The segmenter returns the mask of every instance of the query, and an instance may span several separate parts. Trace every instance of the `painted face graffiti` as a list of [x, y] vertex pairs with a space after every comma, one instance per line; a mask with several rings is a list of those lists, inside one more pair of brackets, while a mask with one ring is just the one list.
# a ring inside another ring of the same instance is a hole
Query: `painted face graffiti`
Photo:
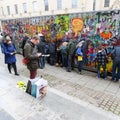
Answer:
[[75, 34], [75, 36], [78, 36], [78, 32], [81, 32], [83, 29], [84, 23], [82, 19], [80, 18], [74, 18], [72, 21], [72, 29]]

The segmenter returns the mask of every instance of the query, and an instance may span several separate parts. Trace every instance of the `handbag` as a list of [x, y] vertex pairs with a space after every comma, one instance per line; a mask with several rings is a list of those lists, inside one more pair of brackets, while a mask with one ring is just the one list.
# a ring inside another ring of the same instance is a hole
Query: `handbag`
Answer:
[[27, 65], [29, 63], [29, 59], [27, 58], [23, 58], [22, 62], [23, 62], [24, 65]]

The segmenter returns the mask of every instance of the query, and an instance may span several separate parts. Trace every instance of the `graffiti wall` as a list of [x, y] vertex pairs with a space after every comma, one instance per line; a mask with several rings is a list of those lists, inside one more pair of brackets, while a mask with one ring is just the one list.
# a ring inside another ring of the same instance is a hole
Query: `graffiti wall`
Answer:
[[102, 45], [106, 46], [110, 46], [114, 44], [115, 43], [115, 39], [113, 39], [119, 32], [120, 34], [120, 10], [117, 10], [113, 11], [106, 11], [82, 13], [64, 14], [66, 15], [46, 16], [39, 17], [25, 18], [20, 19], [4, 20], [2, 22], [2, 26], [4, 31], [9, 33], [12, 34], [16, 34], [20, 36], [25, 32], [27, 32], [31, 35], [35, 34], [36, 32], [44, 34], [45, 37], [47, 41], [62, 40], [66, 37], [69, 39], [74, 37], [77, 40], [82, 40], [80, 39], [87, 40], [87, 39], [91, 40], [94, 45], [94, 51], [98, 43], [104, 44]]
[[32, 35], [33, 34], [37, 31], [37, 32], [41, 32], [49, 39], [61, 39], [67, 34], [70, 38], [70, 34], [74, 35], [74, 37], [80, 37], [84, 38], [89, 37], [93, 40], [94, 43], [99, 42], [105, 42], [105, 43], [109, 42], [110, 39], [120, 32], [120, 10], [115, 10], [117, 11], [106, 11], [87, 13], [80, 13], [64, 15], [48, 16], [37, 17], [27, 18], [17, 19], [7, 20], [3, 20], [2, 22], [3, 30], [10, 33], [17, 32], [20, 34], [24, 33], [26, 31], [30, 34]]

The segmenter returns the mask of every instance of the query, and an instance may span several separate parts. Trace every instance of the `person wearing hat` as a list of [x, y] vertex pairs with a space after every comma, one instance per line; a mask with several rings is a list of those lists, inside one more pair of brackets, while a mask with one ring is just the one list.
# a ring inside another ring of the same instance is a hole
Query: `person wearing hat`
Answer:
[[16, 55], [16, 49], [13, 43], [12, 42], [10, 37], [8, 36], [6, 36], [5, 41], [6, 39], [6, 44], [4, 46], [4, 50], [5, 60], [5, 64], [7, 64], [9, 72], [10, 74], [11, 72], [11, 68], [13, 67], [15, 75], [18, 76], [19, 76], [18, 71], [17, 73], [16, 59], [15, 53]]
[[30, 79], [34, 79], [35, 78], [37, 74], [37, 70], [39, 66], [38, 64], [38, 60], [41, 55], [41, 53], [38, 53], [37, 50], [37, 45], [39, 42], [39, 37], [36, 35], [32, 37], [32, 39], [27, 42], [24, 47], [24, 54], [25, 58], [29, 59], [28, 60], [27, 67], [30, 72]]

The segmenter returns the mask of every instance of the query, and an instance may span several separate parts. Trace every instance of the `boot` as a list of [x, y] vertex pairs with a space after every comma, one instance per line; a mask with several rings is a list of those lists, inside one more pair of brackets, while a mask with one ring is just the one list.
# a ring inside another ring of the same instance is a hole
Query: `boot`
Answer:
[[8, 64], [8, 70], [11, 75], [11, 66], [12, 65]]
[[13, 68], [16, 76], [20, 76], [19, 75], [17, 71], [17, 68], [15, 63], [11, 64], [13, 65]]

